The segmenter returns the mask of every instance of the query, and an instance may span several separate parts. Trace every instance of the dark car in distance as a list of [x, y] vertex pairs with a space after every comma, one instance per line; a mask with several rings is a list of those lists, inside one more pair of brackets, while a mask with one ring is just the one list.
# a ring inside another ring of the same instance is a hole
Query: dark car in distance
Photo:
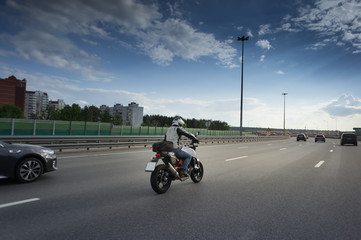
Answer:
[[325, 136], [323, 135], [316, 135], [315, 138], [315, 142], [320, 141], [326, 142], [325, 141]]
[[0, 175], [5, 176], [10, 178], [14, 178], [20, 182], [25, 183], [32, 182], [38, 179], [44, 173], [57, 170], [57, 158], [53, 150], [43, 147], [35, 145], [23, 144], [11, 144], [0, 141]]
[[306, 141], [307, 138], [305, 134], [298, 134], [297, 137], [297, 141], [302, 140]]
[[356, 134], [352, 133], [343, 133], [341, 137], [341, 145], [348, 144], [352, 144], [356, 146], [357, 146], [357, 139]]

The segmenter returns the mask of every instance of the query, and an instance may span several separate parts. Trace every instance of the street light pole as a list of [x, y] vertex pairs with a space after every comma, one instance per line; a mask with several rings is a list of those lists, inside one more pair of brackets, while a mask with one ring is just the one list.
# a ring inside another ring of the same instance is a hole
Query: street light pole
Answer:
[[238, 41], [242, 41], [242, 57], [241, 74], [241, 92], [240, 109], [240, 136], [242, 136], [243, 128], [242, 130], [242, 125], [243, 107], [243, 71], [244, 53], [244, 41], [250, 40], [249, 39], [248, 35], [246, 38], [244, 35], [242, 37], [238, 37], [237, 39]]
[[284, 130], [283, 129], [284, 135], [285, 136], [286, 135], [285, 132], [285, 96], [289, 93], [282, 93], [282, 94], [284, 97], [284, 119], [283, 128]]

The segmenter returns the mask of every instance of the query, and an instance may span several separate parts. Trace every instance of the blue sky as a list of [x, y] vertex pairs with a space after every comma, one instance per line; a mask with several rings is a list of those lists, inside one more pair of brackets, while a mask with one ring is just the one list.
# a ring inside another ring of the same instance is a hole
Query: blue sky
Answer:
[[280, 0], [269, 1], [265, 0], [240, 1], [234, 0], [181, 0], [177, 1], [155, 0], [106, 0], [102, 1], [92, 0], [9, 0], [0, 2], [0, 77], [4, 78], [13, 75], [20, 79], [27, 78], [27, 89], [47, 92], [51, 100], [63, 99], [67, 104], [93, 105], [98, 106], [105, 104], [111, 106], [117, 103], [125, 105], [133, 101], [143, 106], [145, 114], [157, 114], [169, 116], [180, 115], [186, 118], [208, 119], [226, 121], [232, 126], [239, 126], [240, 106], [240, 89], [241, 43], [236, 38], [243, 35], [251, 37], [245, 42], [244, 61], [244, 101], [243, 126], [283, 128], [283, 92], [289, 93], [286, 97], [286, 128], [331, 129], [350, 130], [354, 127], [361, 127], [361, 16], [361, 0], [298, 0], [294, 1]]

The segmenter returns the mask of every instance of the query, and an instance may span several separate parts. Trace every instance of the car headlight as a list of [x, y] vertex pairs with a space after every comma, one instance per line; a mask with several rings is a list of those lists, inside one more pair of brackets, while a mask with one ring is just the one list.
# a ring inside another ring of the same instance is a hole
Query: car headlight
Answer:
[[46, 158], [54, 158], [55, 154], [54, 155], [54, 150], [48, 149], [41, 149], [41, 155]]
[[42, 149], [42, 151], [41, 149], [42, 153], [53, 155], [54, 154], [54, 150], [48, 149]]

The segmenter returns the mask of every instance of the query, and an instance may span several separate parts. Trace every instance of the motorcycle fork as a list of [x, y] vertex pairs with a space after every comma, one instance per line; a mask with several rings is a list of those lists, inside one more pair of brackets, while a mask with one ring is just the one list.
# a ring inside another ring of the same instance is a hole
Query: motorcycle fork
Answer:
[[191, 163], [192, 161], [193, 168], [196, 170], [200, 169], [199, 168], [199, 163], [198, 165], [199, 160], [197, 158], [193, 157]]

